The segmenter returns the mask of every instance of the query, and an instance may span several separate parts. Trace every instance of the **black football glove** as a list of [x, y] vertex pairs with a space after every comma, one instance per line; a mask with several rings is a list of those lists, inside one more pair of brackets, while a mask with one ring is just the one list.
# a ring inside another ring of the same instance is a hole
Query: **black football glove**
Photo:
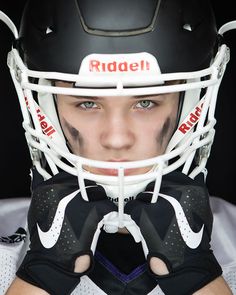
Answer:
[[[70, 294], [80, 281], [80, 277], [91, 270], [93, 266], [93, 252], [91, 249], [95, 250], [96, 244], [103, 222], [103, 217], [113, 211], [117, 211], [117, 206], [107, 199], [104, 189], [91, 181], [86, 181], [85, 184], [89, 201], [85, 201], [82, 197], [79, 190], [77, 178], [63, 172], [36, 186], [33, 181], [32, 198], [28, 214], [28, 222], [30, 237], [30, 249], [27, 253], [17, 273], [18, 277], [44, 290], [53, 295], [61, 295]], [[78, 273], [74, 272], [76, 258], [86, 254], [90, 255], [91, 263], [89, 269], [83, 273]], [[39, 178], [38, 172], [34, 171], [34, 178]]]
[[131, 216], [138, 226], [145, 241], [145, 246], [148, 250], [147, 258], [149, 263], [152, 257], [157, 257], [166, 263], [169, 273], [166, 275], [157, 275], [152, 272], [151, 273], [157, 280], [160, 287], [166, 295], [190, 295], [221, 275], [221, 268], [213, 254], [210, 245], [213, 218], [209, 203], [209, 196], [202, 177], [199, 175], [198, 180], [194, 180], [179, 172], [174, 172], [163, 177], [162, 185], [158, 199], [156, 203], [150, 203], [154, 184], [149, 184], [145, 191], [139, 194], [136, 199], [127, 203], [125, 207], [125, 213]]

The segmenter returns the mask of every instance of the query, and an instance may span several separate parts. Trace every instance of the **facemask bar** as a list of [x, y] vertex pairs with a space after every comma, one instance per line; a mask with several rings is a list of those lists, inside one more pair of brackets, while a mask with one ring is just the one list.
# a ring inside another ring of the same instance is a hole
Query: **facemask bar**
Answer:
[[[211, 142], [212, 140], [212, 129], [214, 126], [214, 122], [210, 122], [200, 130], [193, 133], [183, 144], [167, 154], [155, 157], [150, 159], [130, 162], [106, 162], [93, 160], [74, 155], [70, 153], [66, 153], [44, 134], [39, 134], [31, 127], [23, 124], [23, 126], [31, 136], [29, 142], [33, 147], [40, 150], [44, 153], [48, 154], [58, 167], [73, 175], [78, 175], [75, 168], [79, 162], [82, 166], [89, 166], [98, 168], [113, 169], [119, 170], [119, 168], [127, 169], [147, 167], [158, 165], [159, 162], [167, 162], [171, 159], [179, 156], [179, 159], [174, 163], [164, 167], [163, 172], [165, 174], [174, 170], [183, 165], [187, 158], [194, 150]], [[113, 184], [117, 182], [117, 177], [113, 176], [106, 176], [93, 174], [83, 171], [82, 176], [87, 179], [102, 183], [104, 182]], [[156, 171], [151, 171], [150, 173], [132, 176], [124, 176], [125, 183], [134, 183], [139, 181], [148, 179], [153, 180], [156, 176]], [[199, 137], [203, 134], [207, 135], [194, 144], [191, 144], [195, 138]], [[41, 146], [40, 142], [33, 140], [37, 136], [42, 141], [46, 141], [46, 145]], [[61, 158], [67, 158], [74, 167], [70, 166], [62, 161]], [[60, 158], [55, 155], [60, 154]], [[107, 182], [103, 179], [108, 178]]]
[[[205, 88], [211, 85], [218, 83], [218, 79], [208, 79], [201, 81], [196, 80], [201, 77], [206, 77], [208, 76], [215, 77], [214, 72], [218, 72], [218, 68], [225, 53], [227, 46], [222, 45], [219, 52], [219, 56], [215, 60], [211, 67], [200, 71], [182, 73], [160, 74], [159, 76], [137, 75], [137, 77], [131, 76], [132, 84], [144, 86], [142, 87], [127, 87], [129, 82], [129, 77], [124, 76], [125, 81], [120, 80], [121, 78], [117, 80], [115, 77], [106, 77], [106, 83], [104, 86], [104, 77], [95, 77], [93, 82], [93, 77], [79, 77], [75, 75], [59, 73], [41, 72], [28, 70], [23, 63], [16, 49], [13, 49], [9, 54], [9, 67], [14, 68], [18, 76], [17, 78], [20, 84], [22, 89], [28, 89], [37, 92], [45, 92], [55, 94], [64, 94], [76, 96], [129, 96], [140, 95], [161, 94], [185, 91], [198, 88]], [[29, 82], [29, 78], [42, 78], [52, 80], [66, 81], [74, 83], [79, 83], [83, 86], [85, 83], [89, 87], [89, 82], [91, 87], [96, 83], [96, 88], [72, 88], [61, 87], [40, 85]], [[163, 83], [163, 81], [174, 81], [176, 80], [188, 80], [193, 82], [164, 86], [151, 86], [154, 85], [159, 85]], [[106, 89], [100, 88], [106, 86]]]
[[[196, 127], [196, 131], [202, 129], [204, 124], [207, 117], [208, 108], [209, 108], [212, 91], [211, 87], [209, 87], [203, 105], [200, 118]], [[188, 175], [197, 150], [194, 150], [189, 156], [185, 163], [183, 168], [182, 171], [184, 174]], [[194, 146], [200, 139], [200, 137], [198, 137], [194, 139], [193, 144]], [[201, 164], [204, 166], [200, 168], [200, 170], [204, 167], [206, 162]], [[215, 125], [215, 120], [212, 120], [213, 124]], [[204, 136], [204, 133], [203, 135], [200, 136]], [[211, 143], [208, 144], [211, 145]], [[212, 140], [213, 142], [213, 137]], [[209, 121], [209, 118], [208, 119]]]
[[[119, 189], [118, 194], [118, 213], [116, 217], [114, 217], [112, 221], [113, 225], [118, 226], [116, 227], [122, 228], [125, 226], [124, 223], [125, 220], [124, 211], [125, 204], [124, 199], [125, 173], [125, 170], [123, 166], [118, 168], [117, 185]], [[163, 172], [163, 166], [164, 166], [163, 162], [159, 162], [158, 167], [158, 168], [155, 172], [155, 183], [154, 190], [152, 194], [151, 204], [157, 202], [158, 196], [160, 189]], [[84, 171], [82, 166], [80, 162], [77, 167], [78, 171], [77, 176], [78, 174], [78, 181], [81, 192], [81, 194], [84, 200], [88, 201], [89, 200], [85, 186], [85, 177], [86, 179], [88, 178], [83, 176]]]
[[[49, 119], [44, 113], [40, 107], [35, 101], [31, 91], [27, 89], [23, 90], [19, 87], [19, 84], [15, 75], [12, 68], [10, 66], [10, 71], [18, 96], [24, 120], [23, 121], [26, 126], [32, 126], [32, 122], [33, 120], [34, 127], [38, 132], [43, 133], [43, 130], [40, 124], [39, 116], [43, 117], [47, 126], [50, 126], [45, 130], [49, 130], [47, 136], [51, 135], [50, 134], [55, 128], [51, 121]], [[46, 179], [50, 178], [52, 176], [46, 170], [41, 167], [41, 160], [42, 156], [39, 149], [33, 148], [33, 146], [29, 144], [28, 145], [32, 161], [38, 170], [41, 175]], [[69, 152], [69, 151], [60, 133], [56, 129], [52, 139], [66, 151]], [[51, 170], [54, 175], [58, 173], [58, 168], [55, 164], [47, 154], [45, 154], [45, 157]], [[28, 132], [26, 131], [25, 135], [28, 144], [32, 139]], [[37, 135], [33, 140], [40, 140]], [[41, 141], [41, 145], [45, 145], [45, 141]]]
[[16, 40], [17, 38], [18, 40], [19, 34], [18, 36], [18, 31], [16, 27], [9, 17], [2, 11], [0, 9], [0, 20], [1, 20], [6, 24], [13, 34]]
[[118, 173], [118, 185], [119, 189], [118, 204], [118, 226], [121, 228], [125, 227], [124, 226], [123, 222], [124, 218], [124, 205], [125, 207], [124, 198], [124, 173], [125, 173], [123, 168], [119, 168]]
[[[46, 179], [51, 177], [51, 174], [46, 171], [40, 164], [41, 153], [45, 155], [53, 174], [58, 173], [58, 167], [79, 178], [79, 183], [84, 200], [88, 199], [84, 183], [86, 179], [101, 183], [105, 182], [119, 185], [119, 224], [121, 227], [124, 214], [124, 189], [125, 185], [142, 181], [155, 181], [155, 187], [152, 202], [157, 202], [162, 176], [184, 165], [184, 171], [187, 175], [197, 150], [211, 145], [214, 137], [214, 127], [215, 121], [214, 117], [215, 105], [218, 89], [225, 70], [226, 65], [229, 59], [229, 52], [227, 46], [223, 44], [220, 48], [213, 62], [209, 68], [199, 71], [184, 73], [161, 74], [157, 76], [151, 75], [143, 75], [119, 77], [93, 77], [95, 78], [61, 73], [41, 72], [29, 70], [24, 64], [19, 55], [17, 50], [13, 48], [8, 56], [8, 64], [19, 99], [23, 117], [23, 126], [25, 129], [26, 137], [32, 156], [33, 162]], [[43, 93], [89, 96], [125, 96], [159, 94], [185, 91], [203, 88], [207, 88], [206, 92], [201, 116], [193, 132], [189, 133], [180, 140], [165, 154], [154, 158], [140, 161], [119, 163], [96, 161], [71, 154], [66, 147], [62, 136], [58, 142], [54, 139], [54, 136], [50, 137], [43, 133], [42, 129], [38, 120], [37, 108], [39, 107], [34, 100], [32, 91]], [[40, 79], [59, 80], [73, 82], [77, 85], [84, 88], [66, 88], [35, 84], [31, 82], [33, 78]], [[97, 175], [87, 172], [82, 168], [85, 166], [91, 166], [100, 168], [117, 169], [119, 176], [109, 176]], [[155, 166], [155, 169], [149, 173], [132, 176], [124, 176], [125, 169], [146, 167]], [[8, 26], [17, 40], [18, 34], [13, 23], [1, 12], [0, 17]], [[193, 171], [190, 177], [195, 177], [205, 166], [208, 155], [205, 155], [198, 166]], [[163, 86], [163, 81], [186, 80], [187, 84], [180, 84]], [[219, 31], [223, 34], [228, 30], [236, 27], [236, 21], [232, 24], [223, 26]], [[29, 106], [26, 106], [25, 97], [27, 97]], [[173, 163], [168, 164], [170, 160], [177, 158]], [[66, 164], [63, 159], [67, 160], [70, 164]], [[202, 81], [201, 77], [208, 77]], [[105, 86], [110, 89], [101, 88]], [[136, 89], [136, 85], [141, 86]]]
[[[214, 138], [215, 130], [213, 130], [212, 135], [212, 142], [208, 143], [207, 145], [203, 146], [198, 150], [194, 151], [186, 162], [182, 171], [184, 173], [188, 175], [192, 178], [194, 178], [205, 168], [208, 158], [210, 154], [211, 146], [213, 142]], [[216, 122], [216, 120], [214, 116], [216, 106], [216, 102], [220, 84], [223, 76], [221, 76], [220, 81], [218, 84], [213, 87], [211, 85], [207, 90], [206, 94], [204, 97], [204, 101], [199, 122], [197, 125], [196, 130], [201, 130], [203, 127], [205, 123], [206, 117], [208, 121], [209, 122], [213, 122], [214, 126]], [[196, 152], [198, 152], [198, 154], [199, 160], [198, 158], [199, 165], [196, 166], [191, 173], [189, 173], [191, 165], [193, 161], [196, 156]], [[199, 141], [201, 139], [196, 137], [195, 141]], [[224, 70], [222, 71], [225, 71], [226, 65], [225, 63]], [[206, 136], [203, 133], [202, 137]]]
[[[212, 72], [211, 78], [209, 80], [198, 82], [192, 82], [188, 84], [183, 84], [167, 86], [163, 86], [149, 87], [142, 90], [150, 90], [150, 88], [155, 88], [151, 92], [157, 93], [174, 92], [179, 89], [184, 90], [192, 89], [194, 87], [198, 87], [206, 84], [206, 82], [208, 86], [213, 84], [214, 82], [214, 85], [217, 81], [218, 83], [217, 76], [212, 74], [218, 74], [218, 69], [220, 65], [222, 57], [225, 53], [227, 49], [224, 45], [218, 54], [218, 58], [215, 60], [211, 69], [207, 69], [196, 73], [192, 76], [196, 76], [202, 73], [207, 73]], [[72, 89], [49, 86], [46, 86], [36, 85], [41, 91], [45, 92], [50, 89], [53, 94], [57, 89], [61, 90], [55, 92], [64, 93], [75, 93], [79, 96], [81, 89]], [[25, 84], [25, 82], [23, 82], [28, 80], [28, 78], [24, 75], [27, 73], [23, 72], [21, 76], [21, 78], [22, 76], [21, 85]], [[166, 76], [170, 75], [171, 77], [175, 79], [179, 78], [179, 74], [178, 74], [165, 74], [160, 76]], [[135, 94], [139, 94], [140, 88], [138, 89], [131, 89], [132, 90], [130, 91], [135, 91]], [[181, 73], [180, 76], [182, 77], [186, 77], [188, 73]], [[29, 97], [33, 97], [29, 90], [28, 94]], [[27, 82], [26, 85], [30, 86], [31, 85], [35, 85]], [[21, 67], [25, 67], [21, 60]], [[20, 85], [16, 83], [16, 86], [21, 88], [21, 86]], [[11, 69], [13, 64], [9, 64]], [[19, 55], [16, 59], [20, 59]], [[37, 117], [35, 113], [33, 117]], [[33, 86], [31, 90], [36, 88], [34, 87]], [[167, 80], [170, 81], [169, 77]], [[91, 93], [86, 89], [87, 92]], [[126, 90], [130, 90], [130, 89], [124, 89]], [[26, 68], [26, 72], [28, 71]], [[13, 74], [15, 73], [11, 71]], [[84, 89], [82, 89], [83, 93]], [[146, 91], [145, 92], [147, 95]]]
[[[189, 84], [183, 84], [167, 86], [160, 86], [152, 87], [155, 89], [154, 93], [158, 93], [175, 92], [177, 88], [178, 89], [184, 90], [202, 85], [203, 82], [204, 84], [204, 88], [206, 82], [208, 83], [208, 86], [212, 85], [213, 83], [216, 84], [219, 82], [219, 78], [217, 77], [218, 73], [219, 63], [219, 57], [223, 58], [222, 57], [226, 52], [226, 48], [227, 47], [223, 46], [219, 54], [218, 59], [214, 62], [217, 66], [213, 66], [211, 78], [207, 81], [206, 81], [200, 82], [192, 82]], [[39, 125], [37, 122], [38, 119], [36, 111], [33, 111], [32, 114], [31, 114], [35, 121], [35, 125], [38, 132], [38, 134], [33, 135], [40, 140], [41, 140], [39, 133], [43, 133]], [[33, 97], [31, 93], [31, 89], [25, 89], [26, 94], [31, 102], [33, 99]], [[67, 89], [67, 88], [62, 91], [57, 91], [61, 93], [65, 90], [68, 92], [73, 91], [75, 90], [77, 95], [80, 95], [80, 91], [81, 89]], [[52, 88], [56, 89], [52, 86], [46, 86], [46, 87], [39, 85], [39, 88], [44, 91], [44, 92], [50, 88], [52, 93], [53, 92], [51, 88]], [[15, 79], [17, 83], [16, 82], [16, 86], [19, 92], [20, 92], [21, 86], [17, 80]], [[30, 125], [29, 120], [26, 120], [24, 126], [29, 130], [31, 129], [27, 127], [27, 122], [29, 127]], [[176, 79], [177, 79], [178, 75], [176, 73], [175, 75], [171, 74], [170, 75]], [[34, 109], [34, 106], [32, 102], [29, 104], [30, 108]], [[135, 94], [139, 94], [140, 89], [141, 88], [137, 89], [136, 90]], [[43, 151], [48, 150], [45, 148], [41, 147], [42, 152]], [[25, 79], [26, 78], [22, 79], [22, 85], [26, 79]], [[209, 69], [208, 71], [204, 70], [199, 72], [209, 72]], [[28, 83], [27, 86], [31, 85], [33, 83]], [[47, 143], [46, 145], [52, 145], [48, 143]], [[14, 70], [13, 72], [11, 71], [12, 74], [14, 74]], [[21, 97], [25, 95], [20, 95]], [[150, 87], [146, 88], [149, 89]], [[134, 91], [133, 89], [130, 90]], [[182, 76], [184, 76], [183, 73]], [[165, 76], [167, 75], [162, 75]], [[60, 87], [55, 87], [58, 88]], [[83, 88], [82, 91], [84, 90]], [[162, 90], [165, 89], [167, 90]], [[21, 101], [23, 100], [22, 98]], [[24, 103], [25, 105], [25, 100]]]
[[219, 30], [218, 31], [219, 34], [222, 35], [223, 35], [227, 32], [231, 30], [236, 29], [236, 22], [235, 20], [233, 21], [228, 22], [221, 26]]

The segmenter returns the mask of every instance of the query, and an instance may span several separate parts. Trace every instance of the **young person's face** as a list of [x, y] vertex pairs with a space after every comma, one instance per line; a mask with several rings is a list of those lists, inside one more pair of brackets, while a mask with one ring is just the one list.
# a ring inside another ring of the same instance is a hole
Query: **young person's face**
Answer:
[[[73, 153], [80, 156], [95, 160], [116, 162], [121, 161], [133, 161], [147, 159], [164, 153], [170, 138], [176, 126], [179, 98], [179, 93], [169, 93], [169, 94], [128, 97], [78, 97], [66, 95], [57, 95], [57, 106], [61, 125], [70, 147]], [[91, 167], [84, 167], [88, 171], [96, 174], [117, 175], [117, 171], [112, 169], [103, 169]], [[133, 175], [147, 172], [152, 167], [130, 169], [124, 172], [127, 175]], [[71, 84], [63, 82], [56, 82], [56, 86], [71, 87]]]

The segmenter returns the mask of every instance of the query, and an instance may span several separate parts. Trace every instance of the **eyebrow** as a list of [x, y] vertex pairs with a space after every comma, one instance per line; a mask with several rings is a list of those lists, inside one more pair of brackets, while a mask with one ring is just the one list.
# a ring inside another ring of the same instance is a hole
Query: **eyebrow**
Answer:
[[93, 96], [80, 96], [72, 95], [72, 97], [75, 97], [77, 99], [82, 99], [87, 100], [85, 99], [90, 100], [97, 100], [101, 97]]
[[132, 96], [132, 98], [136, 99], [140, 99], [147, 98], [156, 97], [160, 95], [161, 94], [146, 94], [148, 95], [144, 95]]
[[[146, 95], [141, 95], [135, 96], [131, 96], [130, 99], [141, 99], [155, 97], [159, 96], [159, 94], [148, 94]], [[94, 96], [74, 96], [75, 98], [80, 99], [97, 100], [102, 98], [104, 97]]]

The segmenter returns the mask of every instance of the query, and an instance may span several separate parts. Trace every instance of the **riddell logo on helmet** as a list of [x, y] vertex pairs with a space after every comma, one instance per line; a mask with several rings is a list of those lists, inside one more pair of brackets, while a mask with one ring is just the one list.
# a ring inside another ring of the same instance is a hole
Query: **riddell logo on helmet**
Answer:
[[[41, 128], [44, 133], [45, 134], [50, 137], [55, 131], [55, 130], [51, 124], [47, 122], [47, 118], [42, 113], [39, 107], [38, 109], [37, 107], [36, 111], [40, 124]], [[30, 109], [29, 106], [28, 100], [25, 96], [25, 101], [28, 108], [29, 109]]]
[[145, 60], [140, 60], [136, 62], [132, 62], [124, 61], [120, 62], [116, 61], [108, 62], [102, 62], [98, 60], [94, 59], [93, 59], [89, 61], [89, 71], [92, 72], [103, 72], [101, 73], [107, 72], [111, 73], [112, 72], [116, 72], [114, 73], [121, 72], [134, 72], [141, 71], [141, 72], [150, 70], [150, 65], [149, 61]]
[[179, 126], [178, 130], [185, 134], [198, 122], [200, 117], [203, 105], [203, 103], [200, 104], [200, 105], [196, 107], [194, 111], [190, 113], [183, 123]]

